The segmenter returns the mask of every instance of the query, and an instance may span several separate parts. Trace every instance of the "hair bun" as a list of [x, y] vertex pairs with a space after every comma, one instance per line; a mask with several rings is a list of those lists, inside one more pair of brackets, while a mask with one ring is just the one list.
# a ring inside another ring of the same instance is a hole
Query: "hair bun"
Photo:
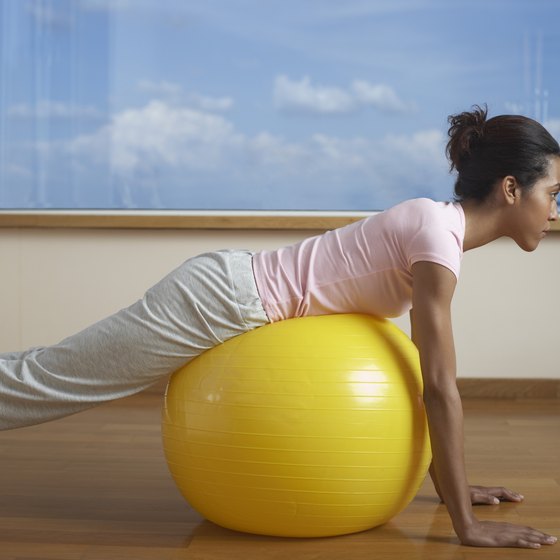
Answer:
[[487, 106], [481, 107], [475, 104], [471, 111], [449, 116], [448, 121], [450, 125], [448, 132], [449, 140], [446, 149], [446, 153], [449, 160], [451, 170], [455, 169], [460, 172], [474, 150], [477, 146], [484, 135], [484, 130], [487, 118], [488, 110]]

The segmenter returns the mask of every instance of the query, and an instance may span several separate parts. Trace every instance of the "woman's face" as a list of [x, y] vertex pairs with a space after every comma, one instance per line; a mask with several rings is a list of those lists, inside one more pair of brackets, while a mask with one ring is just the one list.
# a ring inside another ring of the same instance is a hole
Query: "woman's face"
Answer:
[[516, 214], [514, 228], [512, 237], [520, 247], [526, 251], [531, 251], [535, 250], [550, 228], [552, 221], [558, 220], [557, 196], [560, 191], [560, 157], [551, 157], [548, 175], [539, 180], [529, 192], [522, 193], [520, 199]]

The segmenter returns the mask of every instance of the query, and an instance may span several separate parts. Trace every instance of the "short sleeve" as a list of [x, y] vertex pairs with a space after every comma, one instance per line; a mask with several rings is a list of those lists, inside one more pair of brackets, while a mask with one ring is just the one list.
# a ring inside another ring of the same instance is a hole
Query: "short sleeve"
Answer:
[[457, 278], [459, 278], [462, 250], [459, 242], [457, 238], [451, 231], [438, 227], [430, 227], [426, 226], [420, 229], [412, 239], [408, 248], [408, 260], [410, 268], [415, 262], [426, 261], [442, 265], [452, 271]]

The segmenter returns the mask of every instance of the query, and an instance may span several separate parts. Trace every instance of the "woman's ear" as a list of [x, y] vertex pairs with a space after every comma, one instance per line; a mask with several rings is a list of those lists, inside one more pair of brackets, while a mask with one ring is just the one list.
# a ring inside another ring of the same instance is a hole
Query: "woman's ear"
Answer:
[[515, 177], [511, 176], [506, 176], [501, 180], [500, 185], [500, 192], [503, 198], [506, 203], [511, 205], [516, 204], [519, 200], [521, 193], [521, 189]]

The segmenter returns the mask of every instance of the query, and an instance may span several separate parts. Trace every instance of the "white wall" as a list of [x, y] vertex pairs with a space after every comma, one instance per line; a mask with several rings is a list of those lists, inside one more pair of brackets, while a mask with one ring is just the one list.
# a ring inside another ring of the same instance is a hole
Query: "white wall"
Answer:
[[[312, 234], [312, 232], [249, 231], [140, 230], [0, 229], [0, 310], [0, 352], [53, 343], [141, 297], [144, 290], [188, 257], [207, 250], [226, 248], [245, 248], [253, 250], [283, 245]], [[467, 253], [464, 258], [462, 275], [454, 303], [454, 327], [460, 376], [496, 378], [560, 378], [557, 355], [557, 280], [560, 276], [560, 234], [554, 234], [544, 240], [536, 253], [524, 253], [508, 240], [500, 240], [486, 247]], [[408, 319], [402, 318], [396, 323], [408, 331]]]

